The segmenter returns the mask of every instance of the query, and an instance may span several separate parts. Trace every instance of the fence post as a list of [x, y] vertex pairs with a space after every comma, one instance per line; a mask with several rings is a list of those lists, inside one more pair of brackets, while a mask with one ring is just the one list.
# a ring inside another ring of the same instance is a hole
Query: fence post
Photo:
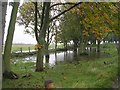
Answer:
[[20, 48], [20, 51], [22, 55], [22, 48]]
[[30, 47], [28, 47], [29, 51], [30, 54]]

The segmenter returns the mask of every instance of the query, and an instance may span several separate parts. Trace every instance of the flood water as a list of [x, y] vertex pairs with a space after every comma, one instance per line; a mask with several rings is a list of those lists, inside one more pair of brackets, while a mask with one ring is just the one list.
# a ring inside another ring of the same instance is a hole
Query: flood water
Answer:
[[[65, 52], [57, 52], [55, 56], [55, 53], [51, 53], [50, 56], [49, 61], [49, 65], [52, 66], [56, 64], [56, 62], [65, 61], [69, 61], [73, 60], [73, 51], [69, 51]], [[20, 61], [25, 62], [23, 63], [28, 62], [36, 62], [36, 55], [32, 55], [34, 56], [28, 56], [23, 58], [19, 57], [21, 58], [15, 58], [16, 59], [15, 62], [16, 63]], [[46, 63], [45, 59], [45, 55], [43, 60], [44, 64]], [[14, 59], [14, 58], [12, 59], [13, 61]]]
[[[103, 56], [101, 57], [106, 56], [110, 57], [110, 54], [101, 53], [97, 53], [96, 50], [94, 52], [90, 52], [89, 50], [87, 51], [85, 51], [89, 54], [87, 55], [82, 56], [77, 53], [76, 54], [78, 55], [75, 55], [74, 51], [72, 50], [67, 50], [69, 51], [57, 52], [55, 56], [55, 53], [50, 53], [49, 64], [50, 66], [54, 66], [56, 63], [57, 62], [70, 62], [74, 60], [93, 60], [97, 58], [101, 58], [99, 57]], [[17, 63], [19, 61], [23, 61], [24, 63], [27, 62], [36, 62], [36, 55], [32, 55], [34, 56], [29, 56], [22, 58], [18, 58], [14, 61]], [[43, 59], [44, 65], [46, 63], [45, 59], [45, 55], [44, 57], [44, 61]], [[14, 59], [15, 58], [11, 59], [14, 60]]]

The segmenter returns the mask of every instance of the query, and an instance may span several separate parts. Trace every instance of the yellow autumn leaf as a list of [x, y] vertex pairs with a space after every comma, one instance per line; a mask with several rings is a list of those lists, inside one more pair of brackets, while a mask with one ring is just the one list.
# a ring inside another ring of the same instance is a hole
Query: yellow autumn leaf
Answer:
[[35, 50], [37, 50], [43, 48], [43, 46], [39, 44], [36, 44], [35, 46]]

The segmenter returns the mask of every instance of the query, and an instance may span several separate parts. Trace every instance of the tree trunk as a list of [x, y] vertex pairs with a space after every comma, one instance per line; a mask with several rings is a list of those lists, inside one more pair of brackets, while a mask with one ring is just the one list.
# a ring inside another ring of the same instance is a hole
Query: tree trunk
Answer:
[[97, 51], [98, 52], [100, 52], [100, 40], [98, 40]]
[[65, 48], [66, 52], [68, 48], [67, 45], [67, 41], [65, 41]]
[[[2, 53], [2, 46], [1, 48], [2, 44], [2, 35], [3, 29], [2, 31], [2, 26], [0, 24], [0, 53]], [[0, 54], [0, 72], [2, 72], [2, 54]], [[2, 2], [0, 0], [0, 18], [2, 16]], [[2, 86], [2, 73], [0, 73], [0, 90]], [[0, 19], [0, 23], [2, 23], [2, 20]]]
[[34, 71], [39, 72], [40, 72], [44, 70], [43, 67], [43, 59], [45, 52], [45, 46], [44, 42], [45, 44], [44, 35], [43, 34], [45, 33], [41, 32], [40, 35], [41, 38], [39, 40], [38, 45], [41, 45], [42, 47], [43, 48], [39, 48], [37, 52], [37, 57], [36, 66], [36, 70]]
[[55, 45], [55, 62], [57, 65], [57, 32], [56, 34], [55, 38], [56, 36]]
[[77, 46], [78, 42], [79, 41], [73, 40], [74, 44], [74, 51], [77, 52], [77, 48], [78, 44]]
[[[3, 81], [2, 80], [2, 75], [3, 71], [2, 73], [3, 70], [1, 69], [3, 69], [2, 64], [2, 62], [3, 64], [2, 59], [3, 45], [4, 41], [3, 43], [4, 38], [5, 24], [6, 21], [5, 20], [7, 7], [7, 2], [1, 2], [0, 0], [0, 17], [2, 17], [2, 19], [0, 19], [1, 26], [0, 29], [0, 53], [1, 51], [0, 57], [1, 61], [0, 59], [0, 69], [1, 67], [0, 72], [2, 72], [1, 74], [0, 75], [0, 81]], [[3, 82], [0, 82], [1, 83]]]
[[43, 54], [44, 54], [42, 49], [38, 49], [37, 54], [36, 69], [35, 71], [37, 72], [42, 71], [43, 71]]
[[6, 19], [5, 21], [6, 16], [7, 6], [7, 2], [2, 2], [2, 31], [1, 29], [2, 33], [2, 39], [1, 37], [2, 41], [1, 39], [2, 43], [2, 48], [3, 50], [3, 45], [4, 35], [5, 27]]
[[13, 5], [12, 14], [11, 12], [11, 17], [8, 29], [8, 32], [5, 44], [4, 53], [3, 58], [3, 62], [4, 66], [3, 64], [4, 68], [3, 75], [5, 78], [14, 78], [12, 79], [17, 78], [18, 78], [17, 75], [12, 72], [11, 71], [10, 65], [11, 51], [13, 38], [15, 27], [16, 20], [18, 7], [19, 6], [19, 2], [14, 2]]
[[84, 41], [83, 49], [83, 53], [86, 52], [87, 41], [88, 40]]
[[57, 37], [57, 33], [58, 33], [56, 28], [55, 40], [55, 64], [57, 64], [57, 41], [58, 43]]
[[55, 53], [57, 50], [57, 41], [55, 41]]
[[34, 71], [38, 72], [43, 71], [43, 57], [45, 53], [45, 46], [46, 44], [45, 39], [46, 35], [46, 31], [48, 28], [50, 19], [49, 21], [49, 17], [50, 7], [50, 2], [44, 2], [43, 6], [44, 5], [46, 5], [42, 7], [45, 7], [43, 14], [44, 15], [43, 20], [43, 24], [42, 24], [39, 36], [38, 40], [38, 44], [43, 46], [43, 49], [42, 47], [39, 51], [38, 49], [37, 59], [36, 66], [36, 70]]
[[82, 46], [83, 42], [80, 42], [78, 50], [79, 56], [81, 54], [83, 49], [83, 44]]
[[3, 74], [2, 69], [2, 59], [3, 45], [3, 39], [4, 35], [5, 23], [6, 10], [7, 6], [7, 2], [1, 2], [0, 0], [0, 17], [2, 17], [2, 19], [0, 19], [0, 25], [1, 23], [0, 30], [0, 54], [1, 52], [0, 57], [0, 73], [1, 71], [0, 76], [0, 89], [2, 86], [2, 72]]
[[[81, 37], [78, 50], [79, 56], [83, 51], [83, 36], [81, 36]], [[82, 32], [81, 31], [81, 33], [82, 33]]]
[[76, 59], [77, 55], [77, 48], [78, 44], [77, 46], [78, 42], [79, 41], [73, 40], [74, 44], [74, 56]]
[[45, 60], [46, 58], [46, 63], [49, 63], [49, 46], [48, 41], [45, 46], [45, 58], [46, 56]]
[[55, 32], [56, 32], [55, 35], [55, 52], [56, 52], [58, 40], [57, 41], [57, 36], [58, 32], [56, 27]]
[[93, 45], [96, 45], [96, 39], [95, 39], [93, 40], [92, 41]]
[[47, 40], [45, 46], [45, 55], [46, 63], [49, 63], [49, 46], [50, 40], [49, 39], [50, 31], [48, 27], [47, 32], [47, 37], [46, 35]]
[[67, 41], [64, 41], [64, 50], [67, 51]]

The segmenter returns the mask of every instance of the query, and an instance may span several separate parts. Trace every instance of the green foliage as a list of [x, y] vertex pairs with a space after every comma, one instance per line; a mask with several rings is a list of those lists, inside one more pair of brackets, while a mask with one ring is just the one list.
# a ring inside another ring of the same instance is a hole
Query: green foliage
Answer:
[[[94, 36], [97, 40], [101, 40], [105, 38], [110, 31], [111, 33], [112, 29], [114, 32], [114, 29], [110, 27], [112, 24], [112, 22], [115, 22], [110, 18], [113, 18], [113, 16], [116, 12], [117, 14], [117, 10], [115, 6], [111, 3], [88, 3], [83, 5], [85, 6], [83, 7], [84, 11], [88, 12], [86, 13], [82, 14], [86, 16], [85, 17], [83, 21], [82, 21], [84, 25], [85, 29], [85, 32], [88, 32], [88, 36], [90, 35], [94, 35]], [[86, 33], [85, 35], [87, 36]]]
[[[34, 15], [35, 13], [35, 8], [33, 2], [27, 2], [23, 3], [23, 5], [19, 8], [19, 12], [20, 14], [17, 19], [17, 21], [19, 25], [24, 25], [25, 27], [25, 33], [27, 33], [33, 35], [34, 31], [34, 27], [35, 19]], [[37, 3], [39, 4], [38, 7], [39, 12], [38, 17], [38, 29], [40, 29], [40, 23], [41, 23], [40, 19], [41, 15], [42, 7], [41, 3]]]
[[76, 14], [74, 14], [70, 12], [66, 13], [64, 16], [64, 20], [61, 24], [61, 31], [59, 35], [61, 41], [63, 42], [68, 41], [66, 42], [73, 40], [78, 40], [76, 41], [80, 40], [81, 36], [81, 27], [79, 23], [80, 19], [80, 17]]
[[93, 2], [89, 2], [87, 3], [83, 3], [77, 7], [71, 10], [71, 12], [70, 12], [65, 15], [64, 16], [64, 22], [62, 24], [62, 32], [63, 32], [61, 36], [61, 37], [67, 39], [68, 37], [71, 41], [70, 37], [71, 38], [73, 39], [73, 37], [77, 39], [79, 36], [79, 39], [82, 38], [85, 40], [91, 40], [89, 41], [96, 40], [103, 40], [104, 38], [108, 39], [112, 36], [108, 35], [109, 34], [114, 33], [112, 34], [117, 34], [118, 30], [118, 16], [117, 18], [118, 12], [117, 7], [117, 3], [110, 3], [106, 2], [98, 3]]

